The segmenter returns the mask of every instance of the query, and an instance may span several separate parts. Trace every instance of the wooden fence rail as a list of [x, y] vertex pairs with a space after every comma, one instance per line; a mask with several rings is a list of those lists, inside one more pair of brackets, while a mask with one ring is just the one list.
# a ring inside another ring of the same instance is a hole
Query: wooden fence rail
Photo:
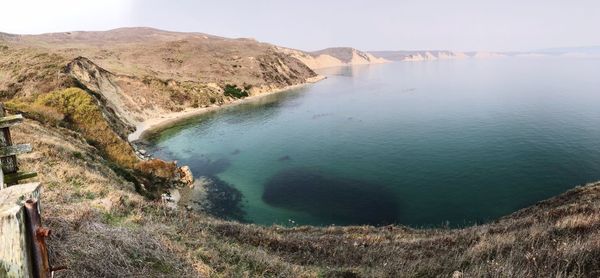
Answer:
[[16, 155], [29, 152], [33, 149], [30, 144], [25, 144], [13, 145], [13, 144], [9, 128], [22, 122], [23, 118], [21, 114], [16, 115], [6, 116], [5, 110], [3, 104], [0, 103], [0, 162], [3, 175], [3, 182], [9, 186], [16, 184], [21, 180], [35, 177], [37, 174], [33, 172], [25, 172], [19, 171]]
[[42, 227], [40, 205], [41, 183], [18, 184], [22, 180], [35, 177], [37, 173], [19, 171], [16, 155], [32, 152], [31, 144], [13, 144], [9, 128], [22, 122], [24, 118], [20, 115], [6, 115], [3, 106], [0, 102], [0, 232], [0, 278], [7, 277], [52, 277], [52, 270], [49, 264], [48, 253], [44, 238], [50, 235], [50, 230]]

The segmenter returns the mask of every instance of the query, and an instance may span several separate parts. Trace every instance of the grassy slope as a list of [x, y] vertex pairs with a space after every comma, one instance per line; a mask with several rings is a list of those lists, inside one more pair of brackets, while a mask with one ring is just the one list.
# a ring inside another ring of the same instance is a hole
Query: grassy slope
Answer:
[[51, 124], [64, 125], [81, 133], [87, 141], [103, 152], [104, 156], [120, 165], [122, 167], [133, 168], [138, 160], [129, 144], [119, 137], [104, 118], [94, 98], [86, 92], [78, 88], [67, 88], [69, 89], [55, 91], [37, 96], [33, 100], [25, 102], [18, 100], [13, 100], [6, 103], [6, 107], [10, 109], [22, 111], [39, 119]]
[[115, 174], [95, 149], [87, 144], [79, 134], [62, 128], [45, 127], [31, 120], [14, 129], [15, 142], [32, 142], [35, 152], [21, 157], [23, 169], [38, 171], [44, 184], [44, 220], [54, 231], [49, 241], [55, 265], [68, 265], [70, 269], [61, 273], [59, 277], [123, 276], [129, 275], [182, 277], [211, 276], [217, 277], [248, 276], [314, 277], [319, 276], [426, 277], [437, 276], [448, 277], [455, 271], [462, 271], [467, 277], [476, 276], [509, 277], [596, 276], [600, 275], [600, 183], [577, 188], [557, 197], [521, 211], [490, 224], [455, 230], [415, 230], [397, 226], [380, 227], [331, 227], [327, 228], [299, 227], [295, 228], [265, 227], [218, 220], [201, 214], [167, 211], [160, 203], [148, 202], [134, 192], [133, 186]]
[[178, 33], [146, 28], [125, 28], [102, 32], [73, 32], [50, 34], [0, 37], [0, 100], [18, 98], [26, 102], [33, 96], [71, 87], [80, 87], [92, 92], [112, 109], [118, 108], [121, 119], [131, 126], [165, 113], [178, 112], [188, 109], [218, 105], [233, 101], [240, 96], [223, 94], [226, 87], [236, 85], [254, 95], [303, 83], [317, 75], [312, 70], [296, 59], [282, 53], [271, 45], [247, 39], [229, 39], [195, 33]]

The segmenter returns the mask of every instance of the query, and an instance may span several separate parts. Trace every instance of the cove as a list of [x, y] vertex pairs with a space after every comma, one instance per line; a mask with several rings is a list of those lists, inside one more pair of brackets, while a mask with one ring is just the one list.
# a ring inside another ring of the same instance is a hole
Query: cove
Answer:
[[219, 110], [178, 124], [149, 137], [151, 153], [160, 158], [178, 160], [180, 165], [189, 165], [196, 177], [205, 176], [218, 180], [224, 191], [235, 195], [234, 201], [224, 202], [223, 213], [235, 213], [237, 218], [264, 225], [344, 225], [357, 224], [384, 225], [392, 223], [420, 227], [447, 225], [455, 227], [490, 221], [563, 192], [575, 186], [600, 179], [600, 77], [600, 60], [594, 59], [534, 58], [473, 59], [390, 64], [326, 69], [319, 73], [329, 77], [318, 83]]

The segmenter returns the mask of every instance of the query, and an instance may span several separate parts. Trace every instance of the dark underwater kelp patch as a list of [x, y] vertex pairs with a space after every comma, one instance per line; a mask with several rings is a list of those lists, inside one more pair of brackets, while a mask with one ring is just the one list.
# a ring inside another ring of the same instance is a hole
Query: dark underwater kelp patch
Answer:
[[205, 212], [213, 216], [223, 219], [240, 221], [241, 222], [248, 222], [245, 218], [246, 214], [242, 207], [243, 195], [240, 191], [230, 184], [222, 180], [215, 176], [208, 178], [212, 181], [206, 185], [206, 202], [199, 204]]
[[243, 203], [244, 197], [242, 193], [232, 185], [220, 179], [217, 175], [227, 170], [231, 165], [231, 161], [226, 158], [211, 159], [201, 156], [192, 156], [194, 157], [183, 159], [179, 162], [185, 165], [189, 165], [192, 169], [194, 175], [197, 179], [201, 177], [209, 181], [203, 186], [206, 194], [205, 198], [196, 202], [202, 211], [215, 217], [228, 220], [234, 220], [242, 222], [248, 222], [245, 218], [246, 214], [243, 208]]
[[296, 168], [281, 171], [268, 180], [265, 186], [262, 198], [269, 205], [308, 213], [323, 220], [346, 224], [358, 224], [383, 225], [399, 222], [399, 204], [392, 193], [382, 185], [351, 179], [327, 176], [319, 172], [301, 168]]
[[282, 162], [286, 161], [290, 161], [291, 159], [292, 158], [288, 155], [285, 155], [280, 157], [279, 156], [278, 161]]

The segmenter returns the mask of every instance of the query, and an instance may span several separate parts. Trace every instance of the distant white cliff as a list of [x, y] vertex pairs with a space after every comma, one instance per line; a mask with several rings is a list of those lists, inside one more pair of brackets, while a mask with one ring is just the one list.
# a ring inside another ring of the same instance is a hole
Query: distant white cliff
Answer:
[[339, 47], [337, 48], [329, 48], [313, 52], [306, 52], [298, 50], [285, 48], [280, 48], [279, 50], [283, 51], [298, 59], [312, 69], [353, 65], [379, 64], [391, 62], [389, 60], [379, 57], [377, 57], [372, 54], [360, 51], [356, 49], [348, 47]]
[[375, 51], [369, 52], [375, 56], [383, 58], [387, 60], [396, 61], [421, 61], [444, 60], [456, 59], [475, 58], [481, 59], [484, 58], [496, 58], [505, 57], [505, 54], [493, 52], [465, 52], [441, 50], [425, 50], [423, 51]]

